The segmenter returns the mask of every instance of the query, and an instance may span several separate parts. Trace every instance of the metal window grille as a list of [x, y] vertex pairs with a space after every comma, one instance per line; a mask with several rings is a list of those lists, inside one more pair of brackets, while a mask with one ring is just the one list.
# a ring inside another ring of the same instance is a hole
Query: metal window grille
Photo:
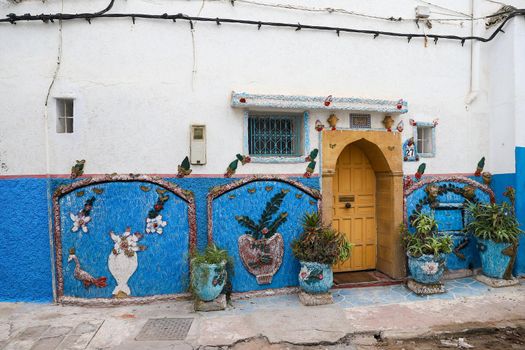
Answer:
[[300, 145], [301, 139], [300, 135], [301, 123], [300, 115], [272, 115], [266, 114], [264, 115], [250, 115], [248, 121], [248, 130], [249, 154], [259, 156], [296, 156], [300, 155]]
[[351, 113], [350, 116], [350, 127], [353, 128], [361, 128], [359, 129], [371, 128], [371, 115], [369, 114], [363, 114]]
[[57, 104], [57, 118], [56, 133], [73, 133], [73, 114], [74, 110], [73, 105], [73, 99], [60, 98], [56, 100]]

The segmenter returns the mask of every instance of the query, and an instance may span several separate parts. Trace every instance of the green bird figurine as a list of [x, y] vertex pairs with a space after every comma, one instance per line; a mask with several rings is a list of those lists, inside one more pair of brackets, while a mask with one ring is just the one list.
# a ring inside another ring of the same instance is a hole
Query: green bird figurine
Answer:
[[251, 162], [251, 160], [250, 156], [243, 155], [239, 154], [237, 154], [236, 157], [240, 162], [241, 160], [241, 164], [244, 165]]
[[426, 163], [422, 163], [418, 168], [416, 173], [415, 174], [415, 178], [418, 180], [420, 180], [425, 171], [426, 167]]
[[84, 168], [85, 160], [76, 160], [76, 164], [71, 168], [71, 179], [75, 179], [81, 176], [84, 172]]
[[227, 169], [225, 174], [224, 175], [225, 178], [229, 178], [234, 174], [235, 174], [238, 164], [239, 161], [240, 160], [236, 159], [230, 163]]
[[177, 176], [178, 178], [182, 178], [192, 173], [192, 169], [190, 169], [191, 165], [190, 166], [189, 158], [186, 156], [182, 162], [178, 167], [178, 171]]
[[315, 169], [316, 163], [315, 161], [311, 161], [308, 165], [306, 169], [306, 171], [303, 175], [303, 177], [310, 178]]
[[314, 149], [310, 152], [310, 154], [305, 158], [305, 162], [306, 161], [310, 162], [315, 160], [318, 154], [318, 149], [316, 148]]
[[475, 172], [475, 176], [481, 176], [483, 170], [485, 165], [485, 157], [482, 157], [479, 162], [478, 162], [476, 171]]

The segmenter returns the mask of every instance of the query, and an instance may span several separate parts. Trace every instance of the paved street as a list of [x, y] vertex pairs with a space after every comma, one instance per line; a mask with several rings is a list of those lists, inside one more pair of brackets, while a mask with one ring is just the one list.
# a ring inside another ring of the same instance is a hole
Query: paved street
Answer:
[[[66, 349], [193, 349], [211, 347], [227, 347], [252, 349], [268, 347], [274, 349], [299, 349], [321, 344], [321, 348], [373, 348], [378, 345], [377, 340], [420, 338], [446, 331], [460, 332], [466, 329], [473, 329], [524, 325], [525, 317], [525, 285], [499, 289], [492, 289], [470, 278], [446, 282], [448, 293], [429, 297], [419, 297], [412, 294], [402, 285], [367, 288], [337, 289], [333, 291], [335, 304], [326, 306], [306, 307], [300, 304], [296, 295], [270, 296], [233, 301], [231, 308], [221, 312], [198, 313], [192, 312], [192, 303], [188, 301], [162, 302], [146, 305], [124, 306], [103, 308], [19, 303], [0, 303], [0, 349], [41, 350]], [[156, 322], [161, 319], [162, 324], [142, 330], [147, 322]], [[404, 343], [389, 343], [392, 349], [404, 348], [395, 346]], [[186, 325], [179, 323], [181, 318], [186, 318]], [[167, 336], [172, 340], [158, 340]], [[182, 340], [174, 340], [178, 335]]]

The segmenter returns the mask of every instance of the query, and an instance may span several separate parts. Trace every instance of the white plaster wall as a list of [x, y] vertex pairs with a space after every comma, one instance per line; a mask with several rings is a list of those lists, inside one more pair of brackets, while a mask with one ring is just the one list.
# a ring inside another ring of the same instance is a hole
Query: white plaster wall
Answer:
[[[436, 158], [422, 158], [427, 164], [427, 173], [450, 173], [473, 172], [480, 157], [489, 154], [489, 143], [487, 95], [497, 90], [482, 84], [480, 97], [467, 106], [465, 100], [470, 88], [470, 46], [444, 40], [424, 46], [423, 41], [379, 37], [374, 40], [368, 35], [324, 33], [304, 30], [247, 27], [239, 25], [196, 23], [194, 35], [194, 50], [188, 22], [137, 20], [135, 25], [128, 19], [96, 19], [90, 24], [83, 20], [63, 22], [63, 45], [60, 72], [51, 93], [52, 97], [75, 97], [75, 134], [59, 134], [55, 132], [55, 102], [50, 103], [48, 131], [49, 173], [66, 174], [76, 159], [87, 159], [86, 173], [142, 173], [173, 174], [184, 157], [189, 154], [189, 129], [191, 124], [207, 124], [208, 164], [194, 167], [193, 174], [220, 174], [243, 148], [243, 111], [229, 107], [231, 90], [258, 93], [310, 95], [391, 99], [403, 98], [409, 102], [409, 113], [401, 117], [405, 124], [403, 140], [413, 135], [408, 120], [429, 121], [441, 119], [436, 131], [437, 153]], [[0, 38], [3, 48], [0, 54], [0, 160], [9, 165], [2, 175], [46, 174], [45, 98], [56, 64], [58, 41], [58, 25], [37, 22], [0, 25]], [[238, 3], [233, 7], [226, 1], [205, 2], [199, 1], [163, 1], [117, 0], [112, 12], [182, 13], [214, 17], [227, 17], [330, 25], [404, 32], [421, 32], [413, 22], [395, 23], [334, 14], [308, 13], [257, 7]], [[418, 1], [411, 0], [389, 1], [385, 0], [353, 2], [315, 1], [315, 6], [341, 8], [377, 15], [411, 18]], [[11, 13], [51, 13], [60, 11], [62, 1], [24, 1], [20, 4], [0, 0], [0, 15]], [[238, 169], [238, 173], [303, 173], [306, 163], [294, 164], [249, 164]], [[64, 12], [88, 12], [105, 8], [107, 1], [64, 1]], [[463, 25], [437, 24], [426, 33], [470, 34], [469, 23]], [[327, 112], [311, 111], [311, 145], [317, 147], [319, 137], [312, 126], [316, 119], [326, 120]], [[470, 4], [435, 0], [439, 4], [470, 14]], [[494, 3], [477, 2], [481, 13], [490, 13], [499, 7]], [[507, 50], [506, 35], [497, 40], [495, 50]], [[404, 163], [406, 173], [414, 173], [419, 163]], [[381, 127], [382, 115], [373, 115], [373, 127]], [[338, 113], [342, 126], [348, 125], [348, 113]], [[497, 161], [490, 166], [507, 169], [507, 160]], [[266, 0], [270, 2], [305, 4], [300, 1]], [[488, 75], [493, 78], [498, 75], [491, 64]], [[499, 55], [494, 52], [489, 61], [499, 59]], [[491, 126], [491, 135], [500, 133]], [[498, 159], [492, 151], [489, 159]]]

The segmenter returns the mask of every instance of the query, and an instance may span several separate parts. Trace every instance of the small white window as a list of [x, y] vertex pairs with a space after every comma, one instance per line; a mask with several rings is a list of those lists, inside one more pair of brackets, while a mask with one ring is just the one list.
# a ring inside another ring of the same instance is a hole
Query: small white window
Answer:
[[73, 127], [74, 107], [74, 100], [70, 98], [56, 98], [57, 108], [57, 116], [56, 133], [73, 133], [74, 129]]
[[434, 150], [434, 143], [433, 145], [434, 139], [434, 126], [417, 126], [417, 149], [418, 153], [425, 155], [434, 155], [435, 151]]

